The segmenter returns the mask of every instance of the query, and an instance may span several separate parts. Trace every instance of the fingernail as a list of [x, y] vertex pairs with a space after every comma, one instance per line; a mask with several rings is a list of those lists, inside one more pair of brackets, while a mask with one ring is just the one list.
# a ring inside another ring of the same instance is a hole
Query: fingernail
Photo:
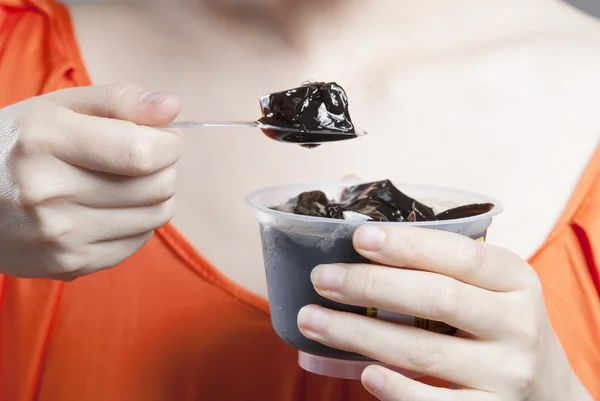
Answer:
[[339, 290], [343, 285], [347, 269], [340, 265], [333, 264], [331, 265], [322, 265], [318, 266], [312, 270], [310, 278], [314, 286], [326, 290]]
[[331, 320], [329, 313], [318, 307], [310, 306], [306, 306], [299, 311], [298, 318], [298, 327], [303, 329], [307, 331], [317, 333], [324, 332], [328, 326]]
[[363, 384], [370, 392], [376, 393], [380, 391], [384, 388], [386, 381], [386, 376], [381, 372], [379, 368], [371, 366], [366, 368], [363, 372], [362, 379]]
[[170, 95], [169, 93], [163, 92], [150, 92], [142, 95], [141, 100], [142, 102], [149, 103], [159, 103], [167, 99]]
[[386, 234], [384, 229], [380, 227], [372, 225], [366, 225], [358, 228], [354, 236], [354, 244], [357, 249], [368, 251], [377, 251], [383, 246], [385, 239]]

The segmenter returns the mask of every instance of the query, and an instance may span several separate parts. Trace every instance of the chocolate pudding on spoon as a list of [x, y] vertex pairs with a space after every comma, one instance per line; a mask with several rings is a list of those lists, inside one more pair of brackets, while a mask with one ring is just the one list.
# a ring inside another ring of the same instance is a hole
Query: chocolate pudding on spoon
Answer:
[[357, 130], [351, 120], [348, 108], [348, 98], [343, 88], [336, 83], [315, 82], [317, 83], [307, 83], [300, 87], [263, 96], [260, 100], [263, 117], [258, 120], [259, 123], [275, 127], [279, 129], [261, 129], [265, 134], [272, 139], [283, 142], [297, 143], [304, 147], [313, 148], [324, 142], [330, 142], [357, 138], [360, 135], [364, 135], [365, 131]]
[[245, 127], [258, 128], [270, 138], [277, 141], [298, 144], [307, 148], [314, 148], [325, 142], [331, 142], [356, 138], [367, 133], [363, 130], [355, 129], [349, 115], [347, 97], [342, 87], [335, 83], [327, 83], [319, 82], [305, 84], [300, 87], [263, 96], [260, 100], [263, 117], [256, 121], [176, 121], [156, 128], [171, 129], [181, 129], [203, 127]]

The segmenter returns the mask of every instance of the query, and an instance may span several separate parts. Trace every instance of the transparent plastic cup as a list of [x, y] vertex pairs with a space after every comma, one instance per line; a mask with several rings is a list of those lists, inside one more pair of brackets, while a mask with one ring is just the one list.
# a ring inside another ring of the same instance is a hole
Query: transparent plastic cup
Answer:
[[502, 205], [494, 199], [474, 193], [450, 189], [413, 185], [396, 185], [400, 190], [409, 196], [433, 208], [436, 213], [455, 207], [475, 203], [493, 203], [495, 208], [485, 214], [461, 219], [429, 222], [375, 222], [351, 221], [296, 215], [270, 209], [306, 191], [322, 190], [330, 199], [338, 199], [344, 189], [361, 182], [338, 181], [334, 182], [319, 182], [272, 187], [256, 191], [247, 196], [247, 201], [253, 208], [259, 222], [268, 289], [272, 325], [279, 337], [286, 343], [299, 351], [298, 363], [304, 369], [318, 374], [349, 379], [359, 379], [363, 369], [369, 365], [380, 364], [412, 378], [421, 376], [416, 373], [388, 366], [361, 355], [332, 348], [308, 339], [301, 334], [297, 326], [297, 314], [303, 306], [314, 304], [335, 310], [350, 312], [451, 335], [456, 330], [442, 322], [435, 322], [411, 316], [397, 314], [374, 308], [345, 305], [327, 299], [317, 294], [310, 280], [310, 273], [317, 265], [327, 263], [364, 263], [368, 261], [356, 252], [352, 245], [352, 236], [357, 227], [365, 224], [417, 226], [457, 233], [483, 242], [493, 217], [502, 212]]

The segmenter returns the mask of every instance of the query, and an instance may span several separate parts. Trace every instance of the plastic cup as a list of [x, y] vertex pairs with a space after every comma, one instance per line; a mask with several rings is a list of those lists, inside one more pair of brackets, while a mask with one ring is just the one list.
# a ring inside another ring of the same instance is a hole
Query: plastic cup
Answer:
[[417, 226], [457, 233], [483, 242], [493, 217], [502, 211], [502, 205], [497, 201], [485, 196], [469, 192], [441, 188], [413, 185], [396, 185], [402, 192], [433, 208], [436, 213], [453, 207], [475, 203], [491, 203], [495, 205], [492, 210], [484, 214], [462, 219], [426, 222], [368, 222], [340, 220], [291, 214], [270, 209], [306, 191], [321, 190], [331, 199], [338, 199], [344, 188], [359, 184], [359, 182], [338, 181], [334, 182], [319, 182], [272, 187], [256, 191], [247, 196], [247, 201], [253, 208], [259, 222], [268, 289], [271, 319], [274, 330], [283, 341], [299, 351], [298, 363], [304, 369], [318, 374], [349, 379], [359, 379], [363, 369], [370, 365], [377, 364], [385, 366], [412, 378], [419, 377], [416, 373], [388, 366], [361, 355], [332, 348], [308, 339], [301, 334], [297, 326], [297, 314], [303, 306], [314, 304], [335, 310], [350, 312], [452, 335], [455, 329], [443, 323], [430, 321], [416, 317], [396, 314], [374, 308], [345, 305], [327, 299], [317, 294], [310, 280], [310, 273], [317, 265], [327, 263], [364, 263], [369, 262], [355, 251], [352, 244], [352, 236], [356, 228], [363, 224]]

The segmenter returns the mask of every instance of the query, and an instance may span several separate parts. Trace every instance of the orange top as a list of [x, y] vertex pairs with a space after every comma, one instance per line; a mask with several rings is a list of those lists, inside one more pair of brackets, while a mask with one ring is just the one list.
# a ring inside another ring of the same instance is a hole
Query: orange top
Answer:
[[[135, 400], [154, 401], [178, 400], [343, 401], [373, 400], [358, 382], [327, 378], [307, 373], [297, 367], [295, 351], [283, 343], [272, 330], [266, 302], [229, 281], [192, 248], [171, 225], [161, 228], [144, 248], [117, 268], [97, 273], [68, 284], [45, 280], [29, 280], [0, 276], [0, 401]], [[600, 188], [597, 173], [600, 167], [600, 152], [596, 153], [552, 235], [531, 260], [543, 281], [550, 317], [574, 368], [596, 400], [600, 398], [600, 313], [598, 268], [600, 253]], [[0, 0], [0, 107], [46, 92], [62, 88], [92, 84], [80, 56], [66, 7], [49, 0]]]

